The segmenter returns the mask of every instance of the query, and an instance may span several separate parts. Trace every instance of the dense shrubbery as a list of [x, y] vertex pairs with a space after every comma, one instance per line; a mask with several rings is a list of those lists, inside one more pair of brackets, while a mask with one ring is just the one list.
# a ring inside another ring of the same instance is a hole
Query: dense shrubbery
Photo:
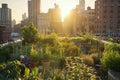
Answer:
[[[2, 80], [6, 80], [10, 79], [14, 80], [19, 78], [23, 76], [21, 75], [24, 75], [24, 73], [20, 73], [23, 71], [22, 70], [26, 67], [18, 61], [12, 61], [14, 62], [9, 62], [1, 64], [0, 65], [0, 79]], [[21, 68], [22, 68], [22, 69], [21, 70]]]
[[17, 61], [11, 61], [6, 63], [0, 64], [0, 80], [17, 80], [21, 79], [30, 80], [34, 80], [38, 79], [38, 68], [34, 68], [30, 73], [30, 69], [28, 68], [23, 64], [19, 61], [15, 60]]
[[10, 60], [11, 57], [13, 52], [13, 48], [12, 44], [10, 44], [6, 46], [0, 48], [0, 63], [4, 62], [8, 62], [6, 61]]
[[52, 73], [52, 71], [47, 71], [41, 75], [45, 76], [44, 77], [43, 76], [44, 80], [97, 80], [95, 79], [99, 80], [101, 79], [97, 76], [96, 75], [94, 72], [94, 69], [93, 68], [86, 65], [84, 63], [83, 59], [79, 57], [66, 57], [65, 62], [65, 68], [63, 69], [54, 69]]
[[[87, 66], [93, 66], [94, 64], [92, 57], [88, 57], [94, 53], [100, 54], [96, 52], [99, 52], [101, 49], [101, 47], [99, 47], [99, 43], [101, 46], [102, 44], [92, 38], [91, 36], [87, 38], [87, 36], [77, 38], [71, 37], [73, 38], [58, 37], [57, 34], [53, 33], [49, 35], [38, 35], [38, 33], [34, 26], [35, 25], [30, 24], [29, 26], [23, 28], [22, 32], [23, 34], [24, 41], [23, 45], [20, 46], [22, 47], [16, 46], [18, 47], [12, 46], [11, 48], [13, 47], [14, 54], [9, 57], [13, 60], [20, 60], [30, 68], [38, 67], [38, 65], [42, 65], [42, 61], [44, 60], [48, 60], [51, 62], [51, 66], [54, 70], [54, 68], [58, 68], [62, 69], [57, 72], [53, 72], [55, 73], [49, 72], [51, 73], [49, 77], [48, 74], [49, 73], [43, 74], [42, 73], [44, 72], [41, 72], [42, 76], [41, 75], [41, 79], [45, 79], [49, 78], [53, 80], [68, 80], [70, 79], [75, 80], [80, 79], [87, 80], [85, 79], [91, 80], [95, 80], [96, 78], [96, 74], [95, 76], [93, 68]], [[36, 73], [32, 72], [31, 74], [29, 69], [25, 67], [25, 65], [24, 64], [25, 72], [24, 77], [23, 77], [20, 75], [19, 74], [18, 77], [23, 78], [25, 78], [27, 80], [34, 80], [38, 78], [37, 71], [38, 73], [38, 69], [35, 69]], [[86, 56], [83, 56], [84, 64], [81, 59], [82, 58], [74, 58], [77, 57], [81, 57], [82, 52], [81, 51], [82, 49], [80, 48], [86, 48]], [[17, 63], [15, 63], [17, 69], [19, 69], [18, 72], [18, 74], [22, 71], [21, 70]], [[20, 57], [22, 54], [23, 59], [20, 59]], [[36, 65], [32, 63], [36, 63], [37, 62], [39, 63]], [[7, 54], [9, 54], [9, 50], [8, 49]], [[7, 63], [8, 64], [3, 64], [5, 65], [9, 64]], [[96, 46], [91, 46], [94, 45]], [[97, 45], [97, 49], [96, 47]], [[5, 67], [4, 69], [6, 69]], [[46, 76], [47, 74], [47, 78]], [[59, 73], [60, 72], [62, 73]]]
[[39, 32], [38, 31], [35, 26], [31, 23], [29, 24], [31, 25], [23, 27], [22, 30], [23, 42], [28, 44], [32, 44], [38, 42], [40, 38]]
[[66, 71], [67, 75], [66, 73], [67, 80], [80, 80], [78, 79], [85, 80], [96, 80], [97, 77], [94, 73], [94, 69], [92, 67], [88, 67], [88, 66], [84, 64], [83, 59], [79, 57], [69, 57], [67, 58], [66, 59]]
[[120, 44], [113, 44], [115, 43], [107, 45], [105, 47], [104, 55], [102, 59], [101, 60], [102, 63], [105, 68], [117, 71], [120, 71]]

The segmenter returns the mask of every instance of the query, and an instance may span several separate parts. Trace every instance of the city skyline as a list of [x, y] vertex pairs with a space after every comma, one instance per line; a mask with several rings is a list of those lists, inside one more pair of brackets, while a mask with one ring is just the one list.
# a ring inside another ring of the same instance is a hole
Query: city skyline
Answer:
[[[5, 3], [7, 3], [9, 8], [11, 8], [12, 12], [12, 19], [14, 19], [18, 22], [17, 23], [21, 21], [22, 19], [22, 14], [24, 13], [28, 14], [28, 0], [19, 0], [15, 2], [14, 1], [15, 0], [0, 0], [0, 4]], [[46, 13], [47, 12], [49, 8], [53, 8], [54, 7], [54, 3], [57, 3], [63, 11], [64, 8], [64, 12], [66, 9], [68, 13], [68, 9], [69, 10], [76, 7], [76, 5], [80, 4], [79, 3], [79, 0], [71, 0], [71, 3], [70, 0], [64, 0], [66, 1], [62, 0], [41, 0], [41, 12], [45, 12]], [[89, 6], [91, 6], [93, 9], [94, 7], [94, 2], [95, 0], [90, 1], [92, 0], [85, 0], [86, 4], [85, 3], [86, 7]], [[14, 2], [14, 4], [12, 3]], [[1, 4], [0, 6], [1, 8]], [[22, 4], [24, 5], [21, 5]]]

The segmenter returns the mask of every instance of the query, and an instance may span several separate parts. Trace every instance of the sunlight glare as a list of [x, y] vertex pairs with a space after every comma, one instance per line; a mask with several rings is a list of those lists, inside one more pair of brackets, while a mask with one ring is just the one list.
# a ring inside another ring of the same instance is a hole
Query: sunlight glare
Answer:
[[62, 22], [64, 21], [65, 15], [66, 17], [73, 8], [71, 5], [60, 4], [60, 6], [62, 13]]

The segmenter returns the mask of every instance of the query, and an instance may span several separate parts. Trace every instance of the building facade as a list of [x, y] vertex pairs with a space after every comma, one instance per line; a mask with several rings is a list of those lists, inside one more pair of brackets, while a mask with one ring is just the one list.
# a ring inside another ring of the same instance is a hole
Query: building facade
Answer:
[[12, 32], [14, 32], [14, 27], [16, 24], [16, 20], [14, 20], [16, 19], [12, 20]]
[[85, 0], [79, 0], [79, 4], [80, 10], [85, 10]]
[[33, 23], [37, 28], [37, 23], [38, 19], [37, 21], [38, 17], [39, 13], [40, 15], [40, 6], [41, 0], [28, 0], [28, 14], [29, 22], [33, 22]]
[[91, 9], [91, 7], [87, 7], [87, 10], [85, 10], [85, 29], [87, 32], [91, 32], [91, 34], [94, 30], [95, 24], [95, 9]]
[[9, 35], [7, 34], [9, 34], [7, 30], [6, 26], [0, 26], [0, 44], [8, 41], [9, 37]]
[[0, 8], [0, 25], [6, 26], [9, 27], [10, 30], [11, 28], [12, 21], [10, 20], [12, 20], [11, 17], [11, 9], [9, 9], [7, 4], [2, 4], [2, 8]]
[[53, 8], [49, 9], [48, 13], [50, 16], [50, 24], [51, 32], [60, 33], [62, 33], [62, 19], [61, 10], [57, 4], [54, 4], [55, 8]]
[[38, 17], [38, 31], [43, 34], [47, 34], [51, 32], [50, 29], [50, 15], [47, 13], [40, 13]]
[[[77, 19], [76, 19], [76, 10], [74, 9], [72, 10], [71, 10], [69, 14], [64, 18], [64, 22], [63, 29], [65, 34], [72, 36], [74, 33], [75, 35], [77, 31], [75, 30], [78, 28], [76, 28], [78, 21], [79, 20]], [[79, 15], [77, 17], [78, 18]], [[76, 21], [76, 20], [77, 20], [77, 23]]]
[[85, 0], [79, 0], [79, 3], [76, 7], [76, 8], [79, 14], [80, 13], [81, 13], [85, 11]]
[[87, 26], [87, 21], [86, 21], [88, 17], [86, 17], [87, 11], [85, 9], [85, 0], [79, 0], [79, 5], [77, 5], [75, 9], [71, 10], [71, 13], [70, 11], [69, 15], [66, 16], [64, 22], [64, 27], [66, 28], [64, 32], [67, 34], [69, 34], [71, 36], [78, 36], [76, 35], [80, 33], [78, 32], [85, 32], [86, 24]]
[[[0, 28], [1, 26], [0, 30], [1, 28], [0, 32], [1, 30], [3, 33], [2, 34], [7, 36], [3, 38], [5, 39], [3, 39], [4, 41], [2, 42], [7, 41], [11, 38], [10, 37], [12, 30], [12, 23], [11, 19], [12, 21], [11, 16], [11, 9], [8, 8], [8, 4], [2, 4], [2, 8], [0, 8]], [[4, 31], [2, 31], [2, 30], [3, 30]]]
[[27, 19], [26, 13], [22, 14], [22, 20], [23, 20]]
[[102, 38], [111, 38], [109, 37], [114, 38], [120, 38], [120, 0], [96, 0], [95, 2], [95, 6], [96, 20], [96, 26], [94, 31], [95, 35], [100, 36]]

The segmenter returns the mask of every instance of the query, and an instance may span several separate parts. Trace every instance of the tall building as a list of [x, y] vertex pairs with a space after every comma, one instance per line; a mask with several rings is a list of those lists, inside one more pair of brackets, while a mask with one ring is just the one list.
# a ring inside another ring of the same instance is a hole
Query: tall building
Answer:
[[49, 9], [48, 13], [50, 16], [50, 25], [51, 31], [57, 33], [61, 33], [62, 31], [62, 19], [61, 10], [57, 4], [54, 4], [55, 8], [53, 8]]
[[14, 27], [16, 24], [16, 20], [14, 20], [16, 19], [12, 20], [12, 32], [14, 32]]
[[[2, 8], [0, 8], [0, 29], [2, 29], [4, 31], [2, 31], [4, 36], [5, 33], [6, 37], [4, 37], [3, 41], [8, 41], [10, 38], [10, 36], [12, 29], [11, 25], [12, 27], [11, 15], [11, 9], [8, 8], [8, 4], [2, 4]], [[2, 30], [0, 30], [0, 31], [1, 31]]]
[[85, 10], [85, 0], [79, 0], [80, 11], [81, 10]]
[[79, 5], [76, 6], [77, 10], [79, 13], [84, 12], [85, 8], [85, 0], [79, 0]]
[[88, 32], [93, 32], [95, 25], [95, 9], [91, 9], [91, 7], [87, 7], [87, 10], [85, 10], [85, 30]]
[[28, 0], [28, 12], [29, 22], [33, 22], [33, 23], [37, 28], [37, 23], [38, 19], [37, 21], [38, 17], [39, 13], [40, 15], [40, 6], [41, 0]]
[[22, 14], [22, 21], [26, 19], [27, 19], [26, 13]]
[[7, 4], [2, 4], [2, 8], [0, 8], [0, 25], [3, 25], [8, 27], [11, 28], [11, 9], [9, 9]]
[[74, 29], [76, 29], [75, 25], [74, 27], [74, 22], [76, 25], [75, 21], [76, 23], [76, 15], [74, 14], [76, 14], [75, 10], [71, 10], [69, 14], [64, 18], [64, 22], [63, 29], [65, 34], [69, 35], [73, 35], [74, 33]]
[[109, 37], [116, 38], [120, 38], [120, 0], [96, 0], [95, 5], [96, 20], [96, 24], [95, 31], [94, 30], [95, 35], [99, 36], [103, 38], [108, 38], [106, 37], [111, 38]]
[[50, 33], [50, 15], [47, 13], [40, 13], [38, 19], [38, 31], [43, 34], [47, 34]]

